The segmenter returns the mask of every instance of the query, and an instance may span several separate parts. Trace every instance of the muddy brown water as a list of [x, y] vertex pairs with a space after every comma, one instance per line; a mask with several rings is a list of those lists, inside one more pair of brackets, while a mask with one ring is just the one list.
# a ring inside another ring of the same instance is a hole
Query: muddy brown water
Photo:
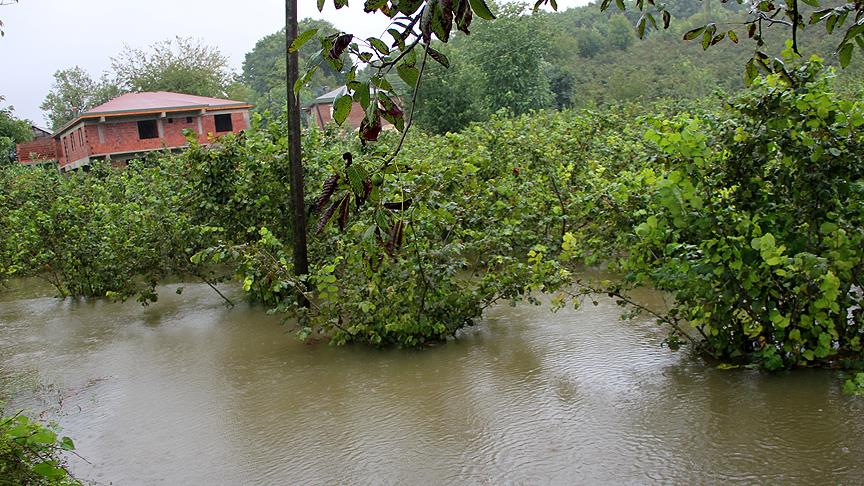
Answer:
[[[495, 307], [480, 323], [446, 345], [422, 351], [385, 350], [301, 344], [262, 309], [241, 304], [230, 310], [204, 285], [187, 285], [181, 297], [164, 287], [159, 303], [143, 308], [135, 303], [77, 302], [40, 295], [28, 281], [0, 292], [0, 373], [44, 384], [64, 397], [58, 419], [89, 463], [73, 458], [72, 467], [79, 477], [119, 485], [373, 484], [609, 484], [636, 483], [717, 484], [736, 483], [864, 484], [864, 400], [843, 396], [837, 372], [815, 370], [776, 374], [716, 370], [686, 354], [660, 347], [665, 332], [649, 320], [619, 321], [620, 309], [609, 301], [552, 314], [546, 308], [527, 305]], [[13, 406], [45, 407], [52, 401], [36, 402], [20, 385]]]

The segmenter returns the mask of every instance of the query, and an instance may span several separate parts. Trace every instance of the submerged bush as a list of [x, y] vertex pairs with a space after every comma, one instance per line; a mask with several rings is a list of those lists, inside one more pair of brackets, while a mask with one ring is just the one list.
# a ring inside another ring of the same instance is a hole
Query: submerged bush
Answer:
[[707, 118], [682, 115], [669, 119], [655, 119], [645, 138], [657, 148], [657, 164], [639, 175], [648, 199], [632, 232], [618, 242], [615, 250], [625, 255], [615, 263], [626, 274], [625, 283], [604, 290], [628, 302], [627, 289], [644, 284], [671, 293], [675, 302], [661, 317], [673, 327], [672, 343], [691, 336], [679, 330], [688, 325], [698, 332], [697, 346], [723, 362], [758, 365], [770, 369], [818, 365], [861, 366], [864, 329], [861, 274], [864, 269], [864, 139], [864, 104], [840, 100], [829, 91], [818, 61], [796, 69], [757, 80], [752, 89], [730, 102], [728, 114]]

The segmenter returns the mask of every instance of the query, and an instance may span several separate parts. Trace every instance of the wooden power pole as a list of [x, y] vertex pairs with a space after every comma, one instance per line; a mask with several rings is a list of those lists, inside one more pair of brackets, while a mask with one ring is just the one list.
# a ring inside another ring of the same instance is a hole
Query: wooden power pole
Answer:
[[[292, 198], [293, 254], [295, 276], [308, 275], [308, 260], [304, 187], [304, 179], [301, 150], [300, 113], [299, 100], [294, 91], [294, 86], [299, 76], [298, 53], [290, 51], [289, 47], [298, 35], [298, 25], [297, 0], [286, 0], [286, 62], [287, 72], [286, 79], [287, 97], [288, 151], [290, 167], [290, 189]], [[308, 306], [308, 301], [302, 293], [298, 291], [298, 301], [303, 307]]]

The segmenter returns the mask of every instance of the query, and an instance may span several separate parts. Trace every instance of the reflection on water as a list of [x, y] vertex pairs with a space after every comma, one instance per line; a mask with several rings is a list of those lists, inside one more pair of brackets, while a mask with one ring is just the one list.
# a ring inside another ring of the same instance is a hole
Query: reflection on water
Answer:
[[419, 352], [300, 344], [260, 309], [241, 305], [229, 311], [205, 285], [187, 285], [181, 297], [164, 288], [159, 302], [144, 309], [135, 303], [115, 304], [102, 301], [62, 301], [15, 291], [0, 296], [0, 372], [37, 370], [40, 380], [74, 392], [65, 402], [62, 425], [91, 464], [73, 463], [78, 475], [116, 484], [300, 484], [367, 483], [386, 484], [669, 483], [860, 483], [864, 474], [864, 402], [841, 395], [836, 375], [821, 370], [778, 374], [712, 370], [685, 354], [659, 347], [665, 333], [649, 321], [621, 322], [618, 308], [608, 301], [554, 314], [538, 306], [503, 306], [490, 310], [487, 319], [447, 345]]

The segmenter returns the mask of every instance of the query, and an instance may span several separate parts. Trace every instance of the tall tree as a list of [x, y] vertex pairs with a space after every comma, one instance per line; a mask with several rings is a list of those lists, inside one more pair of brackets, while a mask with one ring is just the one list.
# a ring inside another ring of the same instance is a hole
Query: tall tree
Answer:
[[467, 39], [468, 61], [477, 66], [484, 74], [488, 86], [485, 94], [488, 106], [493, 112], [503, 109], [518, 115], [532, 110], [550, 107], [554, 98], [544, 71], [545, 63], [552, 42], [541, 28], [540, 17], [523, 14], [524, 5], [513, 4], [502, 7], [497, 20], [480, 25]]
[[[246, 54], [242, 69], [242, 80], [254, 93], [253, 101], [261, 110], [265, 109], [276, 115], [282, 112], [282, 108], [286, 103], [286, 88], [285, 29], [268, 35], [259, 40], [251, 51]], [[336, 70], [328, 64], [322, 64], [300, 91], [301, 100], [308, 99], [318, 95], [323, 91], [333, 89], [345, 83], [344, 73]], [[332, 35], [338, 33], [337, 29], [327, 21], [307, 18], [298, 22], [298, 33], [314, 29], [321, 35]], [[317, 51], [312, 43], [307, 43], [298, 49], [300, 72], [305, 71]]]
[[610, 17], [607, 36], [607, 43], [614, 49], [623, 50], [628, 49], [635, 39], [635, 35], [633, 29], [625, 16], [621, 14], [617, 14]]
[[[15, 144], [29, 141], [32, 137], [31, 127], [28, 121], [15, 118], [12, 112], [13, 108], [11, 106], [6, 108], [0, 107], [0, 166], [6, 165], [15, 161]], [[0, 95], [0, 102], [4, 101], [4, 97]]]
[[122, 90], [131, 92], [150, 91], [169, 91], [204, 96], [225, 97], [229, 88], [234, 81], [234, 76], [227, 59], [218, 48], [206, 45], [197, 40], [180, 36], [153, 44], [147, 49], [133, 48], [127, 45], [117, 57], [112, 58], [112, 68], [116, 77], [116, 83]]
[[53, 86], [39, 108], [45, 112], [45, 116], [52, 128], [56, 130], [82, 113], [117, 96], [121, 93], [121, 89], [105, 75], [98, 81], [94, 80], [85, 70], [77, 66], [55, 72]]

